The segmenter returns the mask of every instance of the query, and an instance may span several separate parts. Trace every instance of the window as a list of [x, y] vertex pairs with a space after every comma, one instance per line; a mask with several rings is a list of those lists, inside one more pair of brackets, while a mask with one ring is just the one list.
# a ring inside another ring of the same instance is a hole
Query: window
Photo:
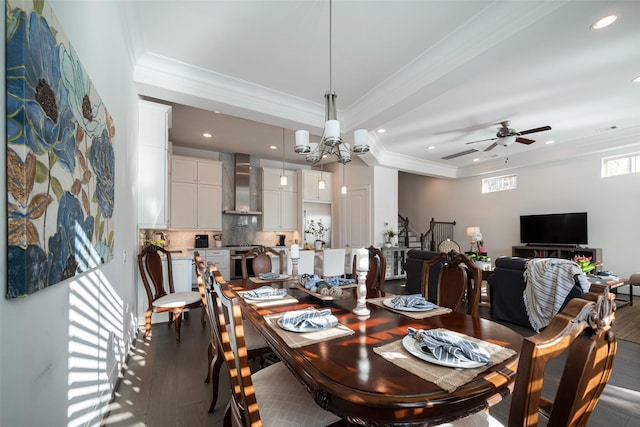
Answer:
[[509, 190], [517, 188], [517, 175], [509, 175], [500, 177], [486, 178], [482, 180], [482, 193], [486, 193], [493, 192]]
[[640, 153], [633, 153], [624, 155], [605, 158], [602, 159], [602, 164], [601, 177], [608, 177], [625, 174], [640, 172]]

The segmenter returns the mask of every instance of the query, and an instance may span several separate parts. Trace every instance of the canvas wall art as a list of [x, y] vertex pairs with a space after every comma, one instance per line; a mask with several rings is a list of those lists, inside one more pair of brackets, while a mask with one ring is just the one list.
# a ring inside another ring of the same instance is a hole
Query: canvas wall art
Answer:
[[115, 207], [114, 191], [115, 155], [114, 151], [115, 125], [72, 46], [47, 3], [42, 0], [28, 1], [6, 1], [6, 54], [7, 128], [6, 149], [8, 245], [7, 299], [25, 296], [80, 274], [112, 259], [114, 244], [113, 215]]

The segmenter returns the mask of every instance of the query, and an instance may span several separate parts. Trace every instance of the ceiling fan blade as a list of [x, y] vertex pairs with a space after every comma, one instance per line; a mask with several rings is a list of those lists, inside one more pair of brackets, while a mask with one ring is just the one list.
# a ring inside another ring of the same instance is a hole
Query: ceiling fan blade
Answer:
[[466, 143], [466, 145], [470, 144], [479, 143], [477, 142], [494, 141], [498, 139], [499, 138], [494, 138], [496, 137], [492, 138], [480, 140], [469, 142]]
[[528, 145], [534, 143], [535, 141], [536, 140], [526, 139], [528, 138], [517, 137], [515, 140], [516, 142]]
[[543, 126], [545, 127], [534, 128], [536, 129], [531, 129], [519, 132], [517, 132], [517, 135], [524, 135], [539, 132], [551, 130], [551, 127], [549, 126]]
[[473, 153], [479, 151], [475, 149], [470, 149], [465, 151], [453, 154], [452, 154], [441, 158], [444, 160], [448, 160], [459, 157], [465, 155]]
[[484, 150], [482, 151], [486, 152], [491, 150], [497, 146], [498, 145], [497, 142], [495, 142], [489, 146]]

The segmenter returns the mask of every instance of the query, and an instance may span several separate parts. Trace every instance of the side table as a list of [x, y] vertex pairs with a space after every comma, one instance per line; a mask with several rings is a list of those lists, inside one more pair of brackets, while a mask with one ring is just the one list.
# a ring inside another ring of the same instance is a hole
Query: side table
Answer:
[[[628, 305], [633, 305], [633, 286], [631, 279], [621, 278], [616, 277], [615, 279], [611, 278], [603, 277], [599, 277], [600, 280], [606, 284], [596, 283], [592, 283], [590, 288], [590, 292], [603, 292], [605, 284], [609, 286], [610, 290], [616, 293], [616, 297], [615, 299], [617, 308], [619, 308]], [[616, 289], [625, 285], [629, 285], [629, 296], [628, 300], [619, 298], [615, 290]], [[640, 274], [638, 280], [637, 285], [640, 285]], [[636, 275], [634, 274], [632, 278]]]

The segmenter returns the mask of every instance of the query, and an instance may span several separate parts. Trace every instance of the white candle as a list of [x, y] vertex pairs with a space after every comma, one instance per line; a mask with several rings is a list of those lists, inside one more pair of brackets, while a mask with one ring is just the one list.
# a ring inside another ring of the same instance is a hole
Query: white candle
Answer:
[[291, 246], [290, 255], [292, 259], [297, 259], [300, 257], [299, 254], [299, 245], [297, 244], [292, 244]]
[[357, 250], [357, 255], [356, 270], [359, 271], [368, 271], [369, 269], [369, 254], [367, 249], [365, 248], [361, 248]]

